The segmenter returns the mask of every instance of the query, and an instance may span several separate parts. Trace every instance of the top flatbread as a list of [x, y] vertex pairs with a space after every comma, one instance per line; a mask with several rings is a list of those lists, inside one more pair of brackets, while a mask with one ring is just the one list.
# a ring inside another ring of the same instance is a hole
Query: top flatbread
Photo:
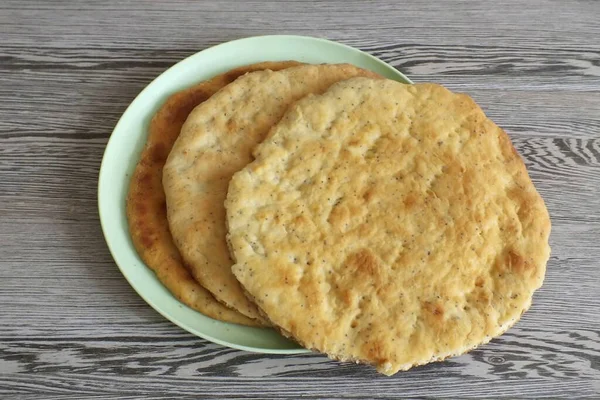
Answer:
[[466, 95], [455, 94], [434, 84], [405, 85], [393, 81], [358, 78], [336, 84], [323, 95], [305, 98], [290, 109], [265, 141], [255, 149], [256, 160], [232, 177], [226, 203], [230, 245], [236, 262], [233, 272], [270, 320], [307, 347], [317, 349], [335, 358], [375, 364], [380, 372], [388, 374], [464, 352], [500, 334], [514, 324], [530, 305], [534, 290], [541, 286], [549, 253], [550, 220], [544, 204], [529, 178], [525, 166], [505, 133], [484, 115], [483, 111]]
[[277, 122], [291, 103], [307, 94], [322, 92], [335, 82], [357, 76], [375, 76], [375, 74], [347, 64], [339, 65], [306, 65], [275, 72], [271, 71], [255, 72], [241, 77], [196, 108], [189, 116], [169, 156], [163, 172], [163, 182], [166, 194], [169, 225], [176, 244], [196, 279], [218, 299], [231, 307], [252, 318], [261, 318], [255, 305], [247, 299], [231, 271], [231, 261], [226, 241], [225, 211], [223, 205], [230, 177], [251, 161], [251, 150], [265, 137], [271, 126]]
[[192, 308], [214, 319], [248, 325], [261, 324], [221, 304], [207, 291], [196, 282], [184, 266], [178, 251], [173, 242], [168, 227], [164, 191], [162, 185], [162, 170], [167, 156], [180, 132], [181, 127], [192, 110], [223, 87], [245, 73], [260, 70], [269, 69], [276, 70], [298, 65], [298, 62], [266, 62], [238, 68], [170, 96], [164, 104], [154, 116], [150, 124], [147, 142], [132, 177], [127, 200], [127, 215], [133, 243], [141, 258], [156, 274], [158, 278], [176, 298]]

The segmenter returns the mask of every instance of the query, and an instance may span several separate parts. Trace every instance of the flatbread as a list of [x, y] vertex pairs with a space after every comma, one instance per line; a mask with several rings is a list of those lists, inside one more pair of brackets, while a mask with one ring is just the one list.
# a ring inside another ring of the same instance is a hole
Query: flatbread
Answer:
[[357, 76], [377, 76], [373, 73], [347, 64], [334, 65], [306, 65], [275, 72], [271, 71], [256, 72], [243, 76], [194, 109], [187, 120], [169, 156], [163, 172], [163, 184], [166, 191], [168, 219], [174, 240], [186, 263], [190, 266], [193, 276], [219, 300], [250, 318], [261, 318], [254, 303], [247, 299], [231, 271], [231, 261], [225, 238], [226, 234], [224, 202], [230, 177], [252, 160], [250, 151], [265, 137], [269, 130], [280, 118], [291, 103], [308, 94], [322, 92], [335, 82]]
[[232, 271], [270, 320], [305, 346], [325, 353], [334, 358], [373, 364], [386, 375], [465, 352], [508, 330], [531, 304], [533, 292], [542, 285], [550, 250], [548, 243], [550, 220], [544, 202], [536, 191], [522, 161], [506, 134], [489, 119], [470, 97], [433, 84], [404, 85], [395, 81], [358, 78], [335, 84], [323, 95], [304, 98], [290, 109], [268, 137], [254, 152], [256, 160], [232, 178], [226, 203], [230, 245], [236, 261]]
[[195, 107], [209, 98], [220, 89], [240, 76], [248, 72], [267, 69], [277, 70], [300, 64], [290, 61], [288, 62], [268, 62], [241, 67], [220, 75], [170, 96], [153, 118], [150, 124], [147, 142], [132, 177], [127, 200], [127, 216], [133, 244], [142, 259], [156, 274], [158, 278], [178, 300], [196, 310], [214, 319], [246, 325], [256, 326], [261, 324], [221, 304], [207, 291], [196, 282], [184, 266], [180, 255], [172, 240], [168, 227], [164, 191], [162, 185], [162, 168], [186, 118]]

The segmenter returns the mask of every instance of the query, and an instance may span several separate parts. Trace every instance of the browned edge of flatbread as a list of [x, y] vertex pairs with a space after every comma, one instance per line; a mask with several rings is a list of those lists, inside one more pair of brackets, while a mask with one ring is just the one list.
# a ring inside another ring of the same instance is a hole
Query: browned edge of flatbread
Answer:
[[188, 306], [214, 319], [251, 326], [264, 326], [261, 322], [251, 319], [220, 303], [204, 288], [196, 282], [185, 266], [178, 250], [173, 242], [166, 215], [166, 201], [162, 181], [162, 171], [168, 155], [188, 115], [196, 106], [205, 101], [219, 90], [245, 73], [267, 69], [279, 70], [301, 64], [293, 61], [259, 63], [237, 68], [174, 94], [168, 98], [151, 120], [147, 141], [131, 179], [127, 201], [126, 209], [131, 237], [137, 252], [148, 267], [153, 270], [158, 278], [177, 299]]

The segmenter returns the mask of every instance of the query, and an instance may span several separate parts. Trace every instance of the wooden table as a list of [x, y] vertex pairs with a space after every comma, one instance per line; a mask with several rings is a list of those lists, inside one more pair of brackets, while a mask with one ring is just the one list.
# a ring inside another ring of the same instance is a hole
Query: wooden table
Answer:
[[[415, 1], [402, 7], [395, 1], [337, 1], [314, 3], [299, 1], [142, 1], [116, 0], [74, 2], [3, 0], [0, 6], [0, 397], [9, 399], [141, 397], [152, 398], [183, 396], [229, 398], [262, 397], [317, 398], [474, 397], [600, 397], [600, 1], [471, 2], [455, 0], [436, 5]], [[281, 33], [320, 36], [355, 46], [387, 61], [417, 82], [434, 81], [471, 94], [497, 123], [509, 131], [552, 215], [551, 255], [544, 287], [535, 295], [533, 307], [510, 332], [467, 355], [388, 377], [379, 376], [369, 367], [335, 363], [318, 354], [285, 357], [252, 354], [215, 345], [188, 334], [160, 316], [136, 294], [121, 275], [107, 250], [98, 221], [96, 194], [99, 164], [111, 130], [129, 103], [156, 76], [182, 58], [213, 45], [240, 37]]]

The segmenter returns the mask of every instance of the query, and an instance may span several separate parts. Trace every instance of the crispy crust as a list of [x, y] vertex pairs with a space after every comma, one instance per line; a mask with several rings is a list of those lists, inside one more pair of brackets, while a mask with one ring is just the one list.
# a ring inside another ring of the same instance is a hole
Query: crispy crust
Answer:
[[223, 205], [230, 177], [251, 161], [251, 150], [266, 136], [270, 129], [280, 118], [291, 103], [307, 94], [323, 92], [333, 83], [356, 76], [378, 76], [374, 73], [346, 64], [334, 65], [305, 65], [274, 72], [264, 71], [247, 74], [226, 87], [190, 114], [167, 160], [163, 174], [163, 180], [167, 201], [167, 211], [170, 228], [176, 245], [194, 277], [219, 300], [247, 316], [257, 319], [261, 318], [255, 304], [248, 300], [231, 271], [232, 264], [226, 242], [225, 211]]
[[336, 359], [373, 364], [387, 376], [401, 370], [464, 353], [508, 330], [530, 306], [533, 292], [542, 285], [549, 253], [550, 220], [545, 205], [532, 183], [522, 161], [505, 132], [490, 121], [472, 99], [434, 84], [405, 85], [391, 81], [356, 78], [332, 86], [325, 94], [303, 99], [290, 108], [268, 137], [255, 151], [256, 160], [232, 177], [226, 203], [230, 247], [237, 261], [231, 270], [273, 323], [307, 347], [321, 351]]
[[178, 300], [196, 310], [214, 319], [257, 327], [263, 324], [239, 313], [221, 304], [205, 289], [196, 282], [184, 266], [180, 255], [173, 242], [168, 226], [164, 191], [162, 185], [162, 170], [167, 157], [189, 113], [199, 104], [205, 101], [224, 86], [248, 72], [267, 69], [278, 70], [300, 64], [291, 60], [286, 62], [267, 62], [237, 68], [170, 96], [153, 118], [150, 124], [147, 142], [132, 177], [127, 200], [127, 215], [132, 241], [141, 258], [156, 274], [158, 278]]

